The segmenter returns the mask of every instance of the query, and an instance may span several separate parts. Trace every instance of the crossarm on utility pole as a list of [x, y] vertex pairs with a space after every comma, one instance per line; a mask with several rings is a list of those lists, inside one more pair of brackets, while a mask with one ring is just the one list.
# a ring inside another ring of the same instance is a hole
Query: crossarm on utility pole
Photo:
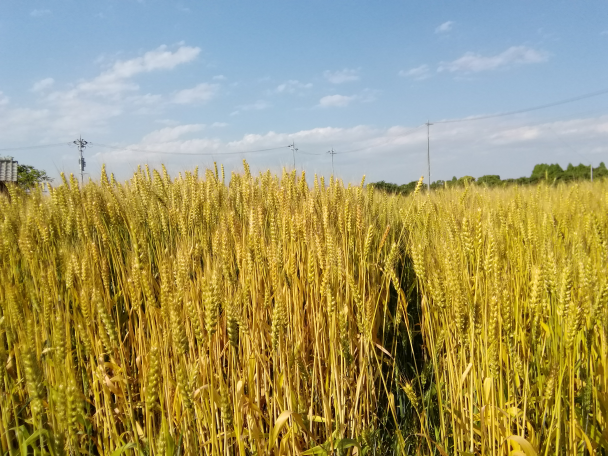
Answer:
[[288, 146], [292, 151], [293, 155], [293, 163], [294, 171], [296, 168], [295, 154], [298, 150], [299, 149], [295, 147], [295, 142], [292, 142], [292, 144]]
[[332, 176], [334, 176], [335, 175], [334, 170], [334, 156], [336, 153], [333, 148], [329, 151], [327, 153], [331, 155], [332, 171]]
[[83, 185], [84, 181], [84, 171], [86, 164], [83, 154], [83, 151], [86, 147], [88, 143], [85, 139], [84, 141], [80, 136], [79, 139], [78, 139], [72, 142], [76, 145], [77, 145], [79, 152], [80, 156], [79, 161], [81, 177], [81, 185]]

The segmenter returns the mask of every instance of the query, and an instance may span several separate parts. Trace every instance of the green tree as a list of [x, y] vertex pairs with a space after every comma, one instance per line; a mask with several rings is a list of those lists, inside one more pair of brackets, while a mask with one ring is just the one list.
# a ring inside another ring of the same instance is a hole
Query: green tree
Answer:
[[477, 179], [477, 183], [481, 185], [486, 185], [489, 187], [500, 185], [501, 181], [500, 176], [498, 175], [484, 175]]
[[446, 183], [445, 182], [444, 180], [436, 180], [438, 181], [434, 181], [431, 185], [431, 189], [440, 189], [444, 188]]
[[531, 179], [539, 179], [558, 180], [563, 177], [564, 171], [559, 164], [537, 164], [534, 168], [531, 175]]
[[604, 162], [600, 162], [599, 166], [593, 169], [594, 177], [608, 177], [608, 170], [605, 165]]
[[45, 182], [52, 182], [53, 179], [48, 176], [44, 170], [39, 170], [29, 165], [18, 165], [17, 171], [18, 177], [18, 181], [17, 182], [20, 187], [24, 189], [29, 189], [33, 187], [37, 184]]
[[470, 176], [466, 175], [468, 176], [464, 176], [458, 179], [458, 185], [464, 186], [476, 181], [474, 177]]

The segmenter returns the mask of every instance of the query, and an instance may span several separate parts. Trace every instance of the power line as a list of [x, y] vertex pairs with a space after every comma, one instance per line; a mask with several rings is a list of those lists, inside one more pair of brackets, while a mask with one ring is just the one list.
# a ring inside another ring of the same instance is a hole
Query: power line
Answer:
[[243, 151], [228, 152], [202, 153], [195, 153], [181, 152], [171, 151], [173, 152], [165, 151], [160, 151], [141, 149], [129, 148], [125, 148], [103, 144], [97, 143], [89, 143], [92, 145], [118, 150], [129, 151], [143, 153], [149, 153], [167, 155], [178, 155], [201, 156], [235, 155], [239, 154], [254, 153], [278, 150], [288, 148], [291, 146], [284, 146], [273, 148]]
[[[388, 144], [394, 140], [395, 138], [390, 138], [377, 144], [372, 145], [357, 149], [344, 151], [340, 152], [336, 152], [336, 154], [343, 154], [359, 152], [365, 150], [376, 147], [380, 147], [384, 145]], [[396, 138], [397, 140], [402, 137], [407, 136], [416, 132], [422, 127], [427, 124], [422, 124], [413, 128]]]
[[593, 181], [593, 164], [589, 159], [589, 158], [582, 154], [577, 150], [575, 149], [566, 141], [559, 135], [555, 131], [550, 125], [546, 125], [559, 141], [566, 145], [570, 150], [574, 152], [580, 156], [590, 164], [590, 178], [592, 183]]
[[[423, 126], [427, 126], [427, 158], [429, 185], [430, 190], [430, 126], [434, 124], [441, 124], [467, 122], [501, 117], [525, 113], [557, 106], [607, 94], [608, 89], [601, 90], [554, 102], [523, 109], [490, 115], [438, 121], [432, 123], [428, 121], [402, 134], [398, 138], [417, 132]], [[85, 163], [82, 151], [87, 145], [94, 145], [110, 149], [144, 153], [168, 155], [211, 156], [234, 155], [274, 151], [288, 148], [292, 150], [294, 168], [295, 170], [295, 152], [305, 155], [324, 155], [317, 153], [300, 152], [293, 141], [290, 145], [264, 149], [218, 153], [214, 152], [187, 153], [189, 152], [163, 151], [120, 147], [97, 143], [92, 143], [80, 139], [72, 142], [79, 147], [80, 155], [81, 181], [83, 178]], [[366, 146], [361, 148], [338, 152], [331, 150], [332, 160], [332, 174], [333, 172], [333, 155], [354, 153], [373, 148], [380, 147], [393, 142], [395, 138], [389, 138], [377, 144]], [[37, 149], [53, 147], [64, 145], [69, 145], [73, 143], [56, 143], [32, 146], [18, 147], [0, 149], [0, 152]], [[571, 149], [581, 155], [567, 143], [549, 126], [552, 132]]]
[[565, 140], [559, 135], [557, 133], [550, 125], [546, 125], [546, 126], [554, 135], [558, 140], [569, 148], [569, 149], [577, 154], [587, 161], [589, 161], [588, 157], [585, 156], [575, 149]]
[[13, 151], [21, 150], [38, 149], [42, 148], [55, 147], [63, 145], [69, 145], [70, 143], [63, 142], [61, 143], [50, 144], [31, 146], [8, 148], [0, 149], [0, 152]]
[[570, 103], [606, 94], [608, 93], [608, 88], [603, 90], [594, 92], [563, 100], [533, 107], [491, 115], [457, 119], [438, 121], [433, 122], [439, 124], [463, 122], [474, 121], [501, 117], [529, 112]]
[[[578, 101], [606, 94], [608, 93], [608, 89], [593, 92], [570, 98], [550, 103], [545, 104], [523, 109], [490, 115], [474, 117], [439, 121], [435, 121], [434, 124], [442, 124], [468, 122], [487, 119], [504, 117], [506, 116], [520, 114], [553, 107]], [[428, 171], [428, 175], [429, 179], [428, 186], [430, 193], [430, 186], [431, 182], [430, 173], [430, 125], [434, 125], [427, 120], [427, 149]]]
[[300, 150], [298, 150], [298, 154], [300, 155], [304, 155], [317, 156], [323, 155], [325, 154], [317, 153], [313, 153], [303, 152]]

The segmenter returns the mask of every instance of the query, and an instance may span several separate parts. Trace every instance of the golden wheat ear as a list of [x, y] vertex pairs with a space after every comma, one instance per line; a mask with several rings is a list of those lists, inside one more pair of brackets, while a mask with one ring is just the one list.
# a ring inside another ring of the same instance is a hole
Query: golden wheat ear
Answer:
[[243, 175], [217, 164], [204, 172], [186, 171], [172, 179], [166, 168], [139, 167], [130, 180], [119, 184], [103, 167], [101, 180], [81, 186], [74, 176], [65, 177], [47, 193], [9, 188], [10, 198], [0, 197], [0, 453], [117, 454], [295, 455], [326, 454], [477, 454], [484, 455], [605, 453], [608, 386], [608, 182], [491, 188], [450, 186], [421, 198], [423, 177], [409, 196], [389, 195], [372, 185], [347, 186], [339, 179], [314, 176], [312, 188], [294, 172], [252, 174], [248, 163], [243, 161]]

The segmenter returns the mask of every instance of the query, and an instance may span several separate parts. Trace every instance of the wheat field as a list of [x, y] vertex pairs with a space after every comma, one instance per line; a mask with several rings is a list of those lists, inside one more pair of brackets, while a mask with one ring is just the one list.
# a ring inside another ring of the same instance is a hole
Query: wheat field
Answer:
[[272, 455], [323, 454], [349, 455], [548, 454], [608, 454], [608, 279], [608, 182], [491, 189], [473, 186], [425, 193], [420, 187], [409, 197], [390, 196], [368, 187], [315, 177], [309, 184], [304, 173], [252, 174], [246, 162], [242, 171], [225, 178], [223, 169], [187, 172], [173, 179], [163, 170], [139, 169], [128, 182], [120, 183], [103, 171], [101, 180], [80, 186], [73, 176], [56, 186], [25, 193], [11, 186], [10, 197], [0, 196], [0, 446], [3, 454]]

